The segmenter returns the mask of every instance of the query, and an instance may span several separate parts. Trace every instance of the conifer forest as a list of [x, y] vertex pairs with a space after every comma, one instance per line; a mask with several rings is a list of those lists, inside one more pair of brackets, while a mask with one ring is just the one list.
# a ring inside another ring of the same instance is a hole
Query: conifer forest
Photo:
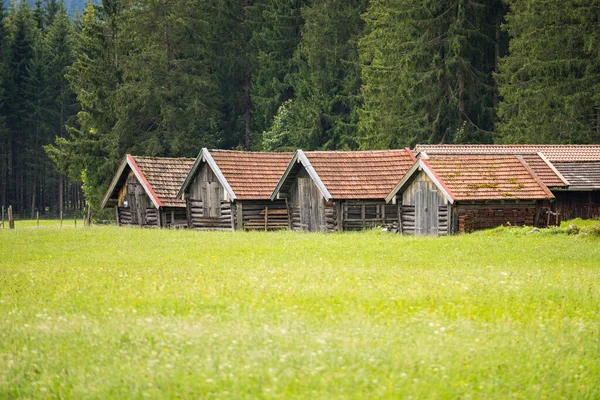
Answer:
[[0, 205], [11, 206], [20, 217], [80, 210], [86, 203], [96, 208], [124, 154], [195, 157], [202, 147], [261, 151], [333, 149], [347, 150], [401, 148], [421, 143], [600, 143], [600, 2], [594, 0], [108, 0], [86, 3], [40, 0], [33, 2], [0, 3]]

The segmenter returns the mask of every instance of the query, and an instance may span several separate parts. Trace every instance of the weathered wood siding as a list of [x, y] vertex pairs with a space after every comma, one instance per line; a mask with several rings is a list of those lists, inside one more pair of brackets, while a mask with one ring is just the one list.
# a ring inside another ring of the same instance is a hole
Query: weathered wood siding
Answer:
[[161, 210], [161, 226], [171, 228], [176, 227], [178, 228], [183, 227], [187, 227], [188, 224], [187, 219], [186, 209], [182, 207], [162, 207]]
[[323, 232], [337, 229], [336, 212], [334, 202], [326, 202], [318, 188], [304, 168], [301, 168], [293, 184], [290, 189], [289, 198], [289, 203], [292, 229], [310, 231]]
[[[203, 200], [196, 199], [187, 199], [188, 221], [188, 227], [203, 230], [234, 230], [235, 211], [231, 202], [223, 200], [220, 202], [218, 210], [213, 202], [210, 209], [205, 209]], [[211, 214], [217, 214], [217, 216], [211, 216]]]
[[553, 193], [556, 199], [555, 201], [549, 204], [549, 206], [553, 212], [560, 214], [562, 220], [566, 220], [575, 218], [590, 219], [600, 217], [600, 191], [554, 191]]
[[340, 203], [340, 218], [342, 230], [360, 230], [369, 229], [380, 226], [396, 228], [398, 223], [398, 207], [393, 204], [386, 204], [384, 200], [379, 201], [373, 200], [347, 200]]
[[520, 201], [519, 203], [507, 202], [479, 202], [472, 204], [457, 204], [455, 207], [456, 212], [455, 225], [452, 232], [471, 232], [479, 230], [493, 228], [504, 225], [517, 226], [533, 226], [536, 212], [536, 201]]
[[[251, 230], [273, 230], [288, 229], [290, 225], [290, 221], [288, 216], [288, 212], [285, 200], [277, 200], [273, 201], [267, 200], [247, 200], [240, 201], [236, 211], [240, 212], [241, 206], [241, 220], [239, 215], [237, 218], [236, 229]], [[241, 222], [242, 226], [239, 226], [239, 222]]]
[[398, 196], [399, 207], [401, 214], [400, 232], [407, 234], [422, 235], [444, 235], [450, 233], [448, 220], [449, 222], [448, 204], [447, 200], [425, 173], [419, 173], [402, 194], [402, 200]]
[[186, 203], [188, 227], [203, 230], [233, 230], [235, 221], [235, 209], [232, 205], [231, 201], [225, 198], [225, 191], [223, 187], [212, 170], [207, 164], [202, 164], [186, 193]]
[[126, 226], [156, 227], [160, 226], [158, 218], [159, 213], [150, 199], [147, 195], [143, 187], [134, 174], [130, 173], [121, 191], [120, 189], [117, 209], [119, 225]]

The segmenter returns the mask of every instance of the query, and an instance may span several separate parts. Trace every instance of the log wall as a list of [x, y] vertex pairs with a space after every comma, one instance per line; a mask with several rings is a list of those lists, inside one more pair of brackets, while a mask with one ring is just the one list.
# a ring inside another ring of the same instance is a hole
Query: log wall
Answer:
[[354, 231], [359, 230], [370, 229], [376, 227], [392, 227], [396, 228], [398, 223], [398, 207], [393, 204], [386, 204], [384, 200], [379, 201], [373, 200], [349, 200], [340, 202], [341, 224], [342, 230], [349, 230]]
[[[153, 207], [147, 207], [143, 213], [138, 208], [137, 213], [132, 212], [132, 207], [117, 207], [118, 222], [119, 226], [131, 226], [150, 227], [154, 228], [159, 226], [158, 216], [159, 214], [157, 209]], [[143, 219], [140, 218], [140, 215], [143, 216]]]
[[[241, 206], [241, 218], [237, 216], [237, 220], [236, 229], [251, 230], [275, 230], [288, 229], [290, 225], [287, 206], [285, 200], [277, 200], [273, 201], [267, 200], [248, 200], [240, 201], [237, 210], [239, 211]], [[242, 227], [238, 226], [241, 221]]]
[[234, 230], [235, 210], [230, 201], [221, 201], [218, 211], [218, 216], [210, 216], [208, 212], [204, 207], [204, 202], [200, 199], [187, 199], [187, 215], [188, 227], [201, 230]]

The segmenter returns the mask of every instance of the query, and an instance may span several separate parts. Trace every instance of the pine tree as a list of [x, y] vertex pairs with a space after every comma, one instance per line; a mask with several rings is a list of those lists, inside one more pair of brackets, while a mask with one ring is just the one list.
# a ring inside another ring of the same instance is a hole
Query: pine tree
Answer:
[[209, 25], [202, 19], [204, 15], [194, 2], [158, 0], [139, 2], [134, 6], [126, 21], [126, 35], [133, 38], [127, 46], [137, 49], [122, 60], [129, 66], [123, 73], [123, 81], [119, 89], [119, 100], [122, 105], [117, 111], [116, 131], [129, 151], [152, 155], [196, 155], [199, 148], [214, 145], [217, 128], [219, 97], [214, 77], [208, 64], [207, 39]]
[[4, 88], [6, 83], [7, 74], [6, 62], [8, 58], [8, 31], [5, 22], [6, 15], [3, 2], [0, 2], [0, 206], [7, 206], [7, 194], [11, 161], [10, 136], [5, 124], [5, 117], [7, 112], [6, 95]]
[[440, 143], [465, 142], [491, 142], [495, 118], [493, 108], [495, 93], [492, 76], [495, 64], [498, 22], [503, 11], [499, 0], [481, 3], [470, 0], [432, 0], [421, 2], [405, 0], [372, 0], [366, 15], [367, 33], [361, 40], [364, 106], [361, 116], [362, 146], [367, 147], [400, 147], [422, 142]]
[[541, 1], [509, 0], [510, 11], [507, 17], [507, 25], [510, 36], [510, 54], [502, 60], [498, 77], [502, 99], [499, 109], [501, 120], [498, 130], [502, 141], [506, 143], [522, 142], [527, 143], [598, 143], [600, 138], [600, 29], [598, 24], [600, 6], [596, 0], [566, 1], [555, 0]]
[[[295, 53], [294, 62], [296, 71], [288, 76], [294, 92], [294, 98], [279, 110], [286, 115], [277, 115], [276, 123], [269, 132], [265, 132], [265, 145], [268, 149], [272, 144], [272, 137], [288, 137], [285, 141], [294, 146], [312, 149], [319, 148], [357, 148], [356, 134], [360, 101], [359, 92], [361, 81], [357, 47], [358, 40], [363, 30], [363, 23], [360, 16], [366, 10], [367, 0], [356, 0], [341, 2], [319, 0], [303, 7], [301, 13], [305, 22], [302, 31], [302, 38]], [[288, 133], [293, 133], [293, 137], [289, 137]]]
[[252, 78], [252, 86], [251, 95], [254, 119], [252, 129], [260, 143], [260, 134], [264, 131], [270, 129], [273, 119], [279, 107], [294, 96], [294, 91], [288, 76], [296, 69], [293, 58], [301, 35], [301, 29], [303, 22], [300, 11], [306, 0], [258, 0], [249, 9], [251, 21], [249, 25], [252, 32], [252, 38], [251, 43], [256, 54], [255, 60], [256, 64]]
[[78, 113], [76, 120], [67, 125], [68, 137], [57, 137], [54, 145], [47, 146], [46, 150], [59, 169], [69, 175], [74, 180], [82, 180], [84, 184], [83, 188], [87, 201], [95, 207], [99, 204], [109, 181], [122, 154], [119, 144], [120, 139], [115, 133], [114, 127], [117, 121], [117, 93], [121, 82], [122, 70], [119, 59], [122, 55], [122, 38], [121, 33], [124, 4], [118, 0], [106, 0], [99, 6], [95, 6], [90, 2], [84, 13], [76, 45], [75, 58], [73, 65], [67, 68], [67, 78], [81, 109]]
[[7, 64], [8, 72], [5, 85], [6, 95], [5, 105], [6, 115], [6, 127], [8, 131], [9, 163], [9, 171], [7, 197], [12, 200], [13, 206], [23, 217], [26, 213], [32, 180], [29, 175], [33, 172], [28, 167], [28, 158], [32, 155], [28, 149], [32, 136], [31, 121], [28, 117], [32, 111], [30, 100], [31, 91], [27, 84], [31, 77], [30, 71], [37, 36], [37, 28], [31, 12], [26, 4], [21, 3], [18, 8], [12, 5], [10, 14], [12, 37]]

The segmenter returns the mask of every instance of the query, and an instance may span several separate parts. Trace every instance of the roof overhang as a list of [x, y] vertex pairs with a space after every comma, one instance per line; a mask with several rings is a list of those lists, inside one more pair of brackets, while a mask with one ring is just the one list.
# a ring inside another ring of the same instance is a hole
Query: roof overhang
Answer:
[[183, 198], [184, 194], [192, 182], [198, 169], [202, 163], [208, 164], [221, 184], [231, 200], [231, 201], [235, 201], [237, 197], [217, 164], [207, 148], [202, 148], [190, 170], [177, 194], [176, 198]]
[[333, 199], [328, 190], [311, 164], [308, 158], [302, 150], [298, 149], [290, 161], [284, 173], [277, 184], [271, 195], [271, 200], [275, 200], [296, 164], [301, 164], [305, 169], [319, 190], [326, 201], [329, 201]]
[[134, 156], [127, 154], [121, 163], [104, 197], [101, 205], [101, 209], [105, 208], [112, 195], [126, 168], [129, 166], [156, 208], [162, 207], [162, 202], [158, 197], [135, 161]]
[[416, 174], [422, 171], [428, 176], [442, 193], [449, 203], [453, 204], [456, 199], [451, 190], [447, 187], [443, 181], [426, 160], [422, 158], [419, 158], [385, 199], [387, 203], [391, 202], [396, 195], [408, 185]]

